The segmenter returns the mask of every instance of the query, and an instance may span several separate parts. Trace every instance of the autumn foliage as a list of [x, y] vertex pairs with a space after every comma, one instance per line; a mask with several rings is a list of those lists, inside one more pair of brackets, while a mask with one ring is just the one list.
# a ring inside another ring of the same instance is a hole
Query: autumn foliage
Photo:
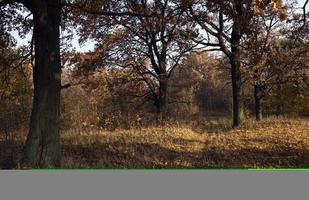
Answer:
[[[309, 81], [308, 67], [309, 60], [308, 21], [304, 7], [301, 13], [294, 3], [280, 0], [146, 0], [94, 1], [76, 0], [64, 1], [54, 0], [34, 1], [22, 0], [1, 0], [0, 5], [0, 149], [0, 168], [55, 167], [77, 168], [106, 167], [124, 168], [211, 167], [308, 167], [308, 148], [307, 133], [309, 110]], [[94, 48], [89, 51], [76, 51], [71, 44], [77, 41], [82, 45], [94, 44]], [[27, 44], [19, 46], [14, 38], [17, 32], [22, 39], [32, 35]]]

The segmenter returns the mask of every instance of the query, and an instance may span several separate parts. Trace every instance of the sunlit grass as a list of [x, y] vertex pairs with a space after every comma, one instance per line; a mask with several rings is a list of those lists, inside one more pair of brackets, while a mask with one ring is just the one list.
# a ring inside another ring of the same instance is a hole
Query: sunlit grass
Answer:
[[[249, 119], [242, 127], [235, 129], [231, 129], [229, 120], [224, 119], [216, 120], [209, 120], [202, 123], [190, 123], [186, 125], [174, 124], [170, 124], [162, 127], [139, 128], [127, 130], [116, 130], [112, 132], [108, 131], [86, 130], [81, 132], [72, 130], [62, 133], [62, 168], [309, 168], [309, 119], [302, 119], [268, 118], [259, 123]], [[16, 137], [13, 143], [14, 153], [8, 150], [9, 146], [4, 146], [2, 141], [1, 155], [3, 154], [0, 159], [2, 165], [13, 159], [13, 163], [17, 163], [21, 153], [21, 147], [24, 137]]]
[[[74, 168], [86, 167], [93, 168], [282, 168], [309, 167], [309, 121], [304, 119], [295, 120], [280, 118], [281, 119], [271, 118], [258, 123], [253, 120], [248, 120], [245, 125], [237, 129], [231, 129], [229, 121], [224, 119], [208, 121], [201, 127], [185, 125], [170, 125], [163, 127], [158, 127], [129, 130], [117, 130], [114, 132], [86, 132], [79, 136], [69, 133], [63, 135], [64, 153], [64, 158], [63, 167]], [[74, 151], [70, 151], [72, 148], [71, 144], [75, 145]]]

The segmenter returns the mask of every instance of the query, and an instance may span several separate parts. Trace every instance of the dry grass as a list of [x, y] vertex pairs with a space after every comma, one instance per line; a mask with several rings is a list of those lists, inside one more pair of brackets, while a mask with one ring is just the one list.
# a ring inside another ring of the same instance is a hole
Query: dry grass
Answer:
[[[279, 119], [271, 118], [258, 123], [250, 120], [244, 126], [237, 129], [231, 129], [227, 120], [211, 120], [206, 123], [202, 124], [190, 126], [171, 125], [163, 127], [158, 127], [129, 130], [117, 130], [113, 132], [101, 131], [86, 131], [78, 136], [74, 131], [62, 133], [62, 149], [63, 153], [62, 168], [293, 168], [309, 168], [309, 119]], [[8, 152], [15, 151], [14, 155], [19, 155], [21, 151], [21, 138], [10, 144], [13, 150], [9, 151], [8, 146], [0, 145], [1, 154], [5, 154], [0, 160], [5, 157], [5, 161], [0, 162], [0, 167], [4, 168], [10, 159], [18, 160], [18, 156], [10, 157]]]

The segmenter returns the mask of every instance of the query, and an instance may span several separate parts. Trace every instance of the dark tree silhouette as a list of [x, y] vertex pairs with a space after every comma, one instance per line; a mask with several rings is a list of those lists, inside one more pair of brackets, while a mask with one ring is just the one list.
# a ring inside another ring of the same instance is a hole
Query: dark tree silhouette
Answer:
[[26, 7], [33, 15], [35, 56], [35, 64], [33, 72], [34, 88], [34, 95], [29, 134], [28, 135], [24, 152], [23, 164], [26, 166], [35, 167], [56, 167], [60, 166], [60, 150], [59, 127], [59, 111], [60, 101], [61, 79], [60, 45], [59, 33], [61, 18], [61, 0], [4, 0], [0, 2], [0, 6], [13, 5], [20, 3]]

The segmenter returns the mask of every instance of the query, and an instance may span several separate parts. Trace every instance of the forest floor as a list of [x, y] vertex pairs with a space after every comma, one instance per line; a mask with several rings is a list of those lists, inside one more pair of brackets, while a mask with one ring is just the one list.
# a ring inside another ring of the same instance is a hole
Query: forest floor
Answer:
[[[252, 120], [247, 121], [245, 126], [235, 129], [231, 129], [229, 121], [224, 119], [218, 120], [209, 120], [204, 123], [197, 126], [193, 125], [167, 125], [163, 127], [142, 128], [138, 129], [109, 131], [84, 131], [77, 135], [74, 130], [62, 133], [62, 168], [309, 168], [309, 119], [298, 119], [270, 118], [259, 122]], [[11, 168], [17, 163], [21, 156], [23, 142], [25, 137], [16, 137], [12, 142], [5, 142], [0, 139], [0, 168]]]

